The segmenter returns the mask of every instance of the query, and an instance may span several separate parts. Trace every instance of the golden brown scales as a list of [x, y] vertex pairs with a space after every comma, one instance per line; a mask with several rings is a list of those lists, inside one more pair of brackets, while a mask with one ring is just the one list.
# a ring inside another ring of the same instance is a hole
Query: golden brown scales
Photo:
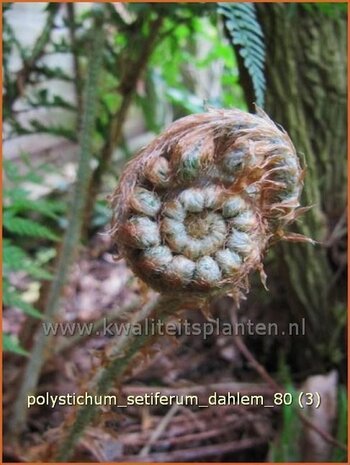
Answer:
[[220, 109], [179, 119], [129, 162], [112, 197], [112, 206], [114, 210], [111, 233], [121, 255], [125, 258], [135, 274], [153, 288], [165, 294], [182, 293], [205, 298], [229, 292], [239, 299], [241, 292], [248, 290], [248, 276], [251, 271], [258, 269], [262, 272], [262, 261], [265, 252], [271, 242], [284, 237], [283, 228], [305, 209], [298, 208], [303, 181], [303, 173], [294, 147], [287, 133], [277, 127], [261, 109], [254, 115], [236, 109], [228, 110]]

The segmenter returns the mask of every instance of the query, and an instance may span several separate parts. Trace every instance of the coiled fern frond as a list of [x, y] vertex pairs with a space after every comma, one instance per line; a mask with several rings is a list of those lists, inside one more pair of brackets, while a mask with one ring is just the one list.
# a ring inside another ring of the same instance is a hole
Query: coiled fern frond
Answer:
[[136, 274], [153, 288], [163, 293], [179, 293], [208, 296], [231, 292], [236, 297], [248, 288], [248, 274], [255, 269], [262, 269], [262, 261], [264, 253], [271, 241], [283, 237], [283, 227], [295, 218], [302, 186], [302, 171], [293, 145], [287, 134], [278, 128], [261, 109], [256, 115], [233, 109], [229, 110], [212, 110], [206, 113], [193, 115], [178, 120], [143, 150], [128, 164], [112, 199], [114, 217], [111, 232], [121, 254]]

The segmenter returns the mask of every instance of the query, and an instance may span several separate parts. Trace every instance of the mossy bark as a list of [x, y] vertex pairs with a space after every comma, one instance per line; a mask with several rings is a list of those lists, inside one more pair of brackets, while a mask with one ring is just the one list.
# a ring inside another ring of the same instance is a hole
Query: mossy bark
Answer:
[[[344, 322], [346, 296], [345, 269], [345, 225], [341, 228], [346, 208], [346, 155], [347, 151], [346, 88], [346, 44], [347, 30], [346, 13], [335, 6], [332, 16], [316, 5], [276, 4], [257, 4], [258, 16], [265, 35], [266, 47], [266, 70], [267, 88], [265, 109], [272, 118], [283, 126], [290, 135], [306, 167], [305, 184], [302, 204], [314, 206], [296, 225], [297, 231], [322, 243], [314, 247], [308, 244], [281, 244], [276, 255], [278, 272], [285, 295], [286, 303], [293, 317], [306, 317], [306, 333], [302, 343], [293, 349], [296, 358], [304, 369], [324, 370], [342, 360], [338, 349], [342, 343], [339, 338]], [[254, 98], [249, 79], [240, 62], [242, 82], [248, 102], [252, 109]]]

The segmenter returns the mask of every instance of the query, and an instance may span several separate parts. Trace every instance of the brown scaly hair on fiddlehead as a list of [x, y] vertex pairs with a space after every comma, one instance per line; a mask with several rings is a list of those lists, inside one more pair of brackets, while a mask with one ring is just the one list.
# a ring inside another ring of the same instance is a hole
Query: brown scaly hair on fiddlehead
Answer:
[[258, 109], [255, 115], [234, 109], [226, 110], [220, 109], [179, 119], [144, 149], [128, 164], [112, 197], [112, 206], [114, 210], [111, 233], [121, 255], [125, 258], [135, 274], [153, 288], [163, 293], [181, 293], [208, 297], [231, 292], [235, 296], [248, 289], [248, 276], [251, 271], [258, 269], [262, 272], [262, 261], [265, 251], [272, 241], [283, 237], [285, 225], [293, 220], [298, 213], [299, 202], [303, 181], [303, 173], [294, 147], [286, 132], [278, 128], [264, 112]]

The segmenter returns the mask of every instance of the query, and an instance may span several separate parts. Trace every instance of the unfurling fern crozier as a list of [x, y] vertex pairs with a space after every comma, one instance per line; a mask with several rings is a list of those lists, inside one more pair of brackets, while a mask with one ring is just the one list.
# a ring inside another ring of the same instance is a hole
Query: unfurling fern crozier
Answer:
[[302, 185], [302, 172], [296, 152], [288, 135], [280, 129], [260, 109], [256, 115], [237, 110], [212, 110], [206, 113], [188, 116], [177, 121], [145, 148], [128, 164], [112, 197], [112, 204], [114, 211], [111, 233], [121, 255], [125, 258], [135, 274], [153, 288], [163, 293], [180, 293], [207, 296], [214, 296], [248, 288], [248, 275], [253, 270], [262, 269], [262, 260], [265, 252], [272, 240], [283, 237], [283, 227], [296, 217]]

